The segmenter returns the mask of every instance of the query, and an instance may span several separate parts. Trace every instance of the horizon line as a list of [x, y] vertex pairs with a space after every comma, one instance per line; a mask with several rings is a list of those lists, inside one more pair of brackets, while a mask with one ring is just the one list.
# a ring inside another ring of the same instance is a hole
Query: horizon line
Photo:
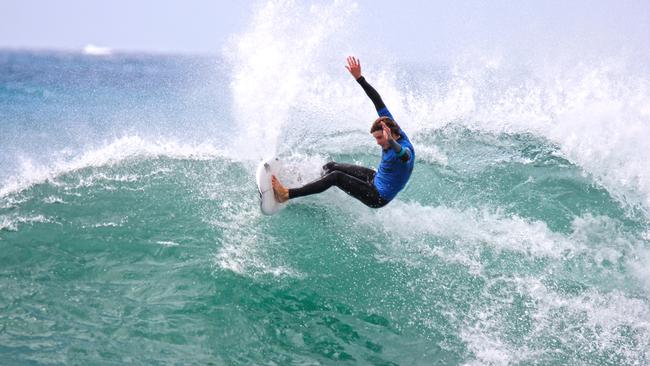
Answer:
[[[93, 54], [85, 52], [85, 48], [92, 44], [81, 47], [67, 47], [15, 46], [8, 46], [0, 45], [0, 52], [15, 52], [38, 53], [52, 53], [75, 54], [92, 57], [105, 58], [110, 58], [111, 56], [128, 55], [141, 55], [164, 56], [192, 56], [203, 57], [216, 56], [223, 57], [220, 51], [209, 52], [181, 51], [176, 50], [172, 51], [168, 50], [144, 50], [114, 48], [101, 46], [101, 47], [110, 50], [108, 54]], [[100, 47], [100, 46], [93, 45], [96, 47]]]

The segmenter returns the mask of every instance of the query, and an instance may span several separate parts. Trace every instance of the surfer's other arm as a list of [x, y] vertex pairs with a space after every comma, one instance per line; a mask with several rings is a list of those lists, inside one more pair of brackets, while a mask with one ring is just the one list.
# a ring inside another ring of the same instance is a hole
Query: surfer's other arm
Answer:
[[400, 160], [404, 163], [406, 163], [410, 160], [411, 156], [409, 149], [404, 147], [396, 141], [401, 139], [400, 134], [401, 130], [395, 122], [389, 117], [379, 117], [373, 124], [371, 128], [371, 133], [376, 140], [378, 145], [380, 145], [385, 150], [392, 149], [395, 154], [395, 158]]
[[393, 135], [390, 129], [385, 122], [381, 122], [382, 130], [384, 136], [387, 140], [390, 147], [396, 153], [396, 157], [400, 159], [403, 163], [409, 161], [410, 157], [410, 152], [407, 148], [403, 148], [395, 139], [392, 135]]

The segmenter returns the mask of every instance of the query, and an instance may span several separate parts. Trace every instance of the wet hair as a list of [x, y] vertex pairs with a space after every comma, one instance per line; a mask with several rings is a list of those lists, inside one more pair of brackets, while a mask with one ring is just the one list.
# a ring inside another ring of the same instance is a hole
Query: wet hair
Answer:
[[391, 132], [391, 134], [395, 135], [399, 135], [400, 133], [400, 128], [399, 126], [392, 118], [384, 116], [385, 117], [380, 117], [375, 120], [372, 125], [370, 131], [371, 134], [376, 131], [381, 131], [382, 127], [381, 122], [385, 123], [389, 128]]

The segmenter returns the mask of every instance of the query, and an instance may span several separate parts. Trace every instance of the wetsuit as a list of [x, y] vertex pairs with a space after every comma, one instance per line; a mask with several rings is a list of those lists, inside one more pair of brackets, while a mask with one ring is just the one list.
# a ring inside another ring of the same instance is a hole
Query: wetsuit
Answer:
[[[391, 140], [391, 148], [382, 151], [382, 158], [377, 172], [371, 169], [355, 165], [330, 162], [323, 167], [324, 173], [321, 178], [298, 188], [289, 189], [289, 199], [323, 192], [332, 186], [336, 186], [350, 195], [372, 208], [382, 207], [389, 203], [405, 185], [411, 174], [415, 156], [413, 148], [405, 133], [400, 129], [400, 138], [396, 141]], [[380, 117], [386, 116], [394, 119], [386, 107], [377, 91], [362, 77], [356, 80], [362, 87], [373, 103]]]

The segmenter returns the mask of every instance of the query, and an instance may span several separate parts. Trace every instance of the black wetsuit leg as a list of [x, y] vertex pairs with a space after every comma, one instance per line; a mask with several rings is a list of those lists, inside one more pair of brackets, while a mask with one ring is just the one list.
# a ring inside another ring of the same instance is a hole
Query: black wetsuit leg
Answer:
[[389, 203], [381, 197], [378, 192], [372, 181], [363, 180], [339, 170], [335, 170], [328, 173], [322, 177], [299, 188], [295, 188], [289, 189], [289, 198], [293, 198], [320, 193], [328, 189], [333, 186], [336, 186], [351, 196], [357, 199], [366, 205], [372, 208], [379, 208]]
[[323, 166], [324, 174], [334, 171], [340, 171], [353, 176], [361, 180], [372, 183], [374, 179], [376, 172], [372, 169], [361, 166], [349, 164], [341, 163], [331, 161]]

